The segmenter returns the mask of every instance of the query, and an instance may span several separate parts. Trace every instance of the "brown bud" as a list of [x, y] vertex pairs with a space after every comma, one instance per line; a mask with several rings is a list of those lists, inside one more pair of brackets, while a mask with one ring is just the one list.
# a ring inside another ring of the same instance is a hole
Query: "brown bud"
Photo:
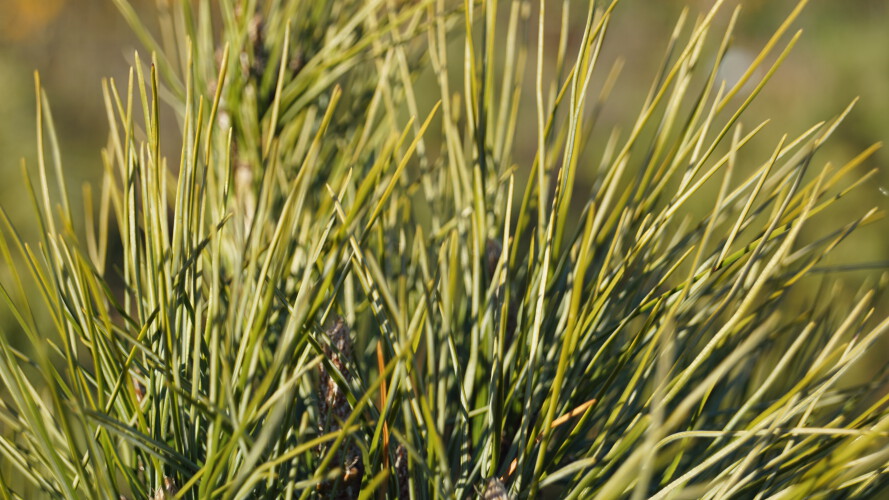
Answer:
[[403, 444], [399, 444], [395, 452], [395, 461], [394, 465], [395, 473], [399, 489], [399, 498], [410, 498], [409, 493], [409, 481], [408, 458], [406, 449]]
[[157, 489], [152, 496], [152, 500], [163, 500], [172, 499], [179, 491], [174, 479], [168, 476], [164, 476], [164, 483], [163, 487]]
[[485, 488], [482, 495], [482, 500], [512, 500], [504, 485], [499, 478], [493, 477], [487, 480]]
[[[349, 438], [336, 453], [335, 463], [343, 469], [342, 481], [331, 481], [319, 484], [318, 490], [333, 499], [352, 500], [358, 498], [365, 470], [360, 449], [354, 440]], [[341, 423], [347, 419], [352, 411], [344, 391], [330, 375], [323, 363], [319, 368], [319, 430], [323, 433], [335, 432], [340, 429]], [[349, 376], [348, 361], [352, 359], [352, 343], [348, 327], [340, 317], [326, 332], [330, 340], [330, 345], [324, 345], [323, 350], [325, 356], [348, 381]], [[324, 452], [323, 445], [318, 451]]]

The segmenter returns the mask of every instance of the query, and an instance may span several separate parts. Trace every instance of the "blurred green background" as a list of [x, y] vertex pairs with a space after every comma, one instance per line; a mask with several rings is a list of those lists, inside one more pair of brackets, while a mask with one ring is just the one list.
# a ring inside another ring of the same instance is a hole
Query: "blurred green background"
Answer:
[[[102, 171], [100, 152], [108, 137], [101, 87], [103, 76], [123, 82], [134, 50], [141, 47], [110, 0], [0, 0], [0, 177], [0, 202], [28, 239], [35, 240], [35, 225], [30, 223], [30, 205], [21, 180], [22, 157], [32, 168], [36, 161], [33, 70], [38, 70], [50, 99], [71, 194], [77, 204], [82, 182], [97, 182]], [[767, 158], [779, 137], [785, 132], [794, 137], [813, 124], [837, 115], [856, 95], [862, 97], [858, 105], [813, 164], [813, 172], [829, 161], [839, 166], [870, 145], [889, 138], [889, 4], [886, 0], [813, 0], [794, 26], [806, 31], [788, 60], [742, 119], [747, 131], [766, 118], [773, 120], [746, 155], [751, 169]], [[613, 125], [626, 130], [635, 119], [664, 52], [666, 42], [684, 5], [691, 7], [689, 22], [712, 5], [712, 0], [624, 0], [616, 9], [598, 74], [603, 78], [616, 56], [625, 59], [623, 72], [605, 110], [591, 149], [596, 149]], [[745, 0], [731, 56], [742, 71], [796, 4], [796, 0]], [[876, 167], [881, 170], [870, 184], [819, 221], [833, 228], [874, 207], [889, 209], [889, 172], [885, 171], [889, 153], [882, 149], [855, 172], [858, 176]], [[881, 263], [884, 268], [889, 257], [889, 238], [884, 237], [889, 226], [884, 220], [863, 229], [832, 256], [831, 263], [866, 262]], [[527, 171], [535, 142], [533, 79], [529, 78], [525, 98], [526, 138], [517, 138], [515, 161]], [[553, 52], [558, 44], [561, 1], [549, 1], [545, 43]], [[575, 0], [569, 22], [575, 40], [580, 38], [587, 3]], [[170, 0], [131, 0], [149, 26], [156, 26], [155, 3]], [[720, 15], [722, 27], [738, 0], [728, 0]], [[845, 275], [851, 284], [874, 273], [870, 270]], [[578, 182], [589, 185], [593, 179], [579, 174]], [[528, 63], [530, 69], [535, 64], [532, 49]], [[501, 2], [502, 15], [507, 13], [506, 2]], [[528, 43], [535, 42], [533, 25]]]

